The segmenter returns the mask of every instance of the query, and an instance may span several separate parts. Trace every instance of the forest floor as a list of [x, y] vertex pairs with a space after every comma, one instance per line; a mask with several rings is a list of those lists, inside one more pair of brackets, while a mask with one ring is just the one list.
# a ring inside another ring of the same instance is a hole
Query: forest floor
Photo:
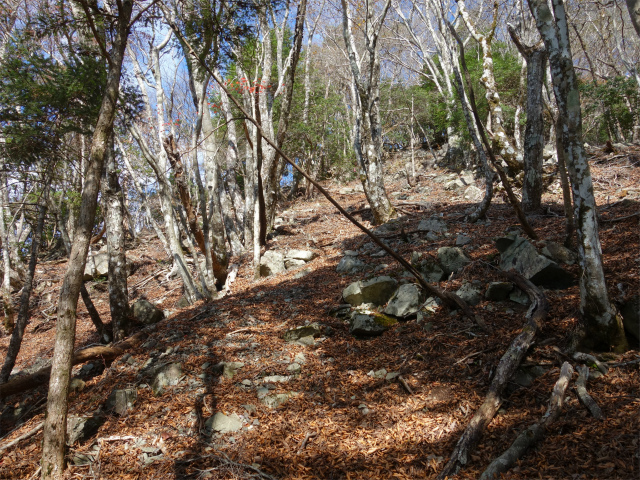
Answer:
[[[70, 446], [67, 479], [145, 479], [222, 478], [335, 479], [436, 478], [477, 407], [481, 404], [498, 361], [523, 326], [526, 307], [512, 302], [482, 302], [475, 307], [491, 330], [486, 332], [460, 314], [440, 307], [427, 322], [402, 321], [378, 337], [359, 341], [350, 335], [348, 323], [329, 314], [331, 309], [343, 303], [342, 290], [366, 274], [340, 275], [335, 268], [346, 250], [361, 250], [370, 240], [322, 197], [309, 201], [295, 201], [278, 214], [287, 221], [268, 247], [309, 249], [320, 255], [305, 266], [254, 282], [250, 256], [232, 259], [241, 267], [229, 294], [218, 300], [178, 309], [181, 281], [165, 279], [170, 265], [157, 240], [147, 237], [133, 243], [127, 257], [137, 267], [128, 280], [131, 301], [144, 297], [170, 313], [141, 345], [109, 365], [77, 366], [72, 371], [86, 382], [83, 389], [70, 395], [70, 416], [91, 416], [99, 412], [113, 389], [136, 389], [138, 401], [123, 415], [108, 414], [94, 436]], [[587, 388], [604, 413], [604, 421], [595, 421], [578, 400], [571, 383], [563, 411], [537, 449], [531, 451], [503, 478], [518, 479], [640, 479], [640, 372], [638, 347], [623, 355], [604, 354], [600, 357], [613, 363], [630, 362], [588, 382]], [[459, 233], [472, 238], [464, 249], [473, 262], [439, 285], [453, 292], [466, 280], [482, 284], [502, 280], [494, 265], [498, 253], [493, 239], [518, 225], [511, 208], [498, 194], [484, 223], [464, 224], [464, 211], [473, 206], [459, 191], [447, 191], [432, 179], [451, 172], [435, 169], [421, 170], [418, 184], [411, 189], [390, 164], [388, 189], [408, 232], [421, 220], [437, 214], [448, 223], [449, 235], [428, 241], [415, 234], [407, 242], [395, 237], [391, 245], [408, 260], [414, 250], [433, 259], [439, 246], [453, 246]], [[545, 373], [526, 387], [511, 384], [508, 395], [458, 479], [476, 478], [525, 428], [543, 416], [566, 349], [578, 322], [579, 290], [576, 285], [564, 290], [544, 290], [552, 308], [524, 363], [543, 367]], [[604, 265], [610, 296], [618, 302], [640, 292], [640, 233], [637, 214], [640, 203], [640, 149], [618, 156], [594, 152], [592, 171], [600, 216]], [[32, 371], [52, 357], [55, 327], [55, 307], [67, 261], [41, 262], [38, 266], [33, 307], [16, 370]], [[46, 387], [7, 398], [0, 419], [0, 447], [36, 427], [44, 418]], [[0, 479], [36, 479], [42, 440], [42, 430], [4, 451], [0, 457]], [[555, 182], [543, 198], [547, 213], [532, 217], [532, 224], [542, 240], [563, 241], [562, 195]], [[154, 396], [144, 368], [170, 362], [181, 363], [181, 381]], [[284, 331], [313, 322], [332, 327], [310, 346], [282, 340]], [[83, 303], [78, 306], [77, 349], [95, 344], [98, 339]], [[219, 411], [242, 422], [237, 432], [210, 435], [205, 421]], [[359, 256], [378, 268], [376, 275], [404, 276], [403, 269], [388, 256]], [[266, 387], [285, 402], [271, 409], [259, 397], [264, 375], [283, 375], [288, 379]], [[365, 209], [363, 193], [338, 194], [343, 185], [326, 184], [328, 190], [349, 210]], [[90, 293], [104, 321], [109, 321], [107, 283], [90, 282]], [[243, 362], [231, 380], [213, 371], [219, 362]], [[409, 393], [397, 380], [368, 374], [382, 370], [400, 373], [414, 393]], [[9, 338], [0, 338], [0, 358], [4, 358]], [[294, 361], [300, 365], [300, 374], [292, 376], [288, 367]], [[367, 226], [370, 220], [366, 211], [359, 216]], [[577, 265], [564, 267], [577, 276]]]

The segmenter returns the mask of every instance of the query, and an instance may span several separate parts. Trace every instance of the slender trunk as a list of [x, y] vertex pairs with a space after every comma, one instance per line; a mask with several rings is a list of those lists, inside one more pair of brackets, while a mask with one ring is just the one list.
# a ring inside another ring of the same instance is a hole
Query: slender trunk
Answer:
[[75, 336], [77, 302], [79, 297], [88, 249], [94, 222], [101, 177], [109, 139], [112, 133], [118, 97], [123, 57], [128, 35], [133, 4], [132, 0], [122, 0], [119, 4], [117, 28], [109, 61], [107, 84], [97, 122], [93, 135], [88, 168], [82, 195], [78, 225], [76, 229], [70, 257], [60, 292], [52, 367], [48, 395], [47, 410], [44, 427], [44, 438], [42, 451], [41, 476], [43, 480], [57, 480], [63, 478], [65, 466], [65, 451], [69, 387]]
[[545, 0], [529, 0], [529, 5], [548, 52], [554, 92], [559, 114], [559, 125], [558, 134], [562, 135], [562, 141], [566, 157], [567, 167], [571, 180], [578, 241], [579, 262], [581, 273], [579, 278], [581, 299], [580, 306], [585, 332], [584, 342], [586, 346], [623, 351], [628, 347], [620, 316], [609, 300], [602, 262], [602, 252], [599, 237], [596, 206], [589, 166], [583, 143], [581, 109], [578, 82], [573, 65], [566, 14], [562, 0], [553, 0], [553, 13]]
[[107, 184], [105, 190], [105, 202], [106, 206], [105, 219], [107, 230], [109, 300], [112, 323], [113, 339], [117, 342], [122, 341], [127, 334], [130, 315], [127, 282], [128, 275], [125, 248], [125, 242], [123, 226], [123, 217], [124, 205], [122, 191], [119, 180], [119, 175], [113, 148], [113, 138], [110, 138], [107, 160]]
[[[7, 227], [5, 221], [9, 217], [8, 212], [8, 202], [6, 173], [1, 174], [0, 178], [3, 182], [0, 186], [3, 190], [0, 196], [2, 203], [0, 206], [0, 236], [2, 243], [3, 279], [1, 289], [2, 304], [4, 312], [4, 329], [7, 334], [11, 334], [14, 328], [15, 322], [15, 313], [11, 293], [11, 285], [10, 285], [12, 266], [10, 256], [10, 242]], [[5, 171], [4, 165], [2, 165], [3, 172]]]
[[17, 320], [9, 345], [3, 366], [0, 372], [0, 384], [6, 383], [16, 362], [26, 326], [29, 316], [29, 304], [37, 262], [38, 251], [43, 239], [44, 224], [46, 215], [47, 206], [48, 187], [45, 186], [44, 197], [39, 206], [39, 210], [36, 228], [32, 233], [31, 254], [26, 278], [20, 299], [20, 305], [18, 313]]

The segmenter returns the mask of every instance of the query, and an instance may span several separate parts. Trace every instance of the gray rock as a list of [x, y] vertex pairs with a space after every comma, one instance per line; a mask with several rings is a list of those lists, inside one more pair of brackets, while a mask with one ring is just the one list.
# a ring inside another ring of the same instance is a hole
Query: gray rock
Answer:
[[509, 300], [513, 301], [514, 302], [527, 306], [531, 303], [529, 296], [524, 292], [518, 288], [514, 288], [514, 289], [509, 295]]
[[395, 318], [374, 312], [369, 312], [365, 313], [356, 311], [352, 316], [350, 330], [351, 334], [356, 337], [369, 337], [381, 335], [392, 326], [398, 322]]
[[164, 315], [163, 311], [159, 309], [148, 301], [144, 299], [138, 299], [133, 305], [133, 316], [137, 322], [147, 325], [155, 324], [164, 319]]
[[274, 275], [284, 272], [286, 270], [284, 262], [284, 257], [281, 253], [271, 250], [267, 250], [260, 260], [260, 275], [263, 277]]
[[[24, 282], [22, 276], [16, 271], [11, 268], [9, 273], [10, 279], [10, 285], [12, 293], [18, 292], [22, 287]], [[3, 278], [4, 274], [4, 270], [0, 270], [0, 274]], [[84, 278], [85, 280], [89, 280], [94, 277]]]
[[446, 276], [458, 271], [471, 262], [469, 258], [461, 248], [457, 247], [440, 247], [437, 252], [437, 258]]
[[623, 320], [624, 327], [628, 334], [635, 339], [635, 345], [631, 344], [630, 348], [638, 348], [638, 342], [640, 339], [640, 295], [636, 295], [621, 305], [620, 310]]
[[458, 190], [463, 188], [466, 186], [465, 182], [458, 178], [458, 179], [453, 180], [448, 182], [444, 185], [444, 189], [449, 191], [454, 190]]
[[79, 392], [83, 390], [85, 388], [86, 384], [82, 379], [78, 378], [73, 378], [70, 383], [69, 388], [70, 392]]
[[353, 187], [344, 187], [339, 190], [339, 194], [344, 195], [349, 195], [357, 193], [361, 193], [364, 192], [362, 185], [356, 185]]
[[96, 278], [100, 277], [104, 277], [108, 275], [108, 254], [99, 252], [91, 255], [88, 255], [85, 267], [83, 280], [87, 281]]
[[314, 252], [306, 250], [290, 250], [286, 255], [285, 259], [301, 260], [305, 262], [308, 262], [319, 256]]
[[417, 269], [422, 275], [425, 281], [431, 283], [438, 282], [442, 279], [444, 275], [444, 271], [436, 261], [429, 259], [425, 259], [417, 265]]
[[378, 258], [383, 257], [387, 255], [387, 253], [385, 250], [381, 250], [377, 252], [370, 255], [373, 258]]
[[283, 404], [287, 402], [292, 395], [285, 393], [284, 394], [268, 395], [263, 397], [261, 401], [266, 406], [270, 408], [274, 409]]
[[480, 287], [470, 282], [465, 282], [455, 293], [463, 300], [470, 305], [473, 306], [477, 305], [482, 299], [482, 292]]
[[555, 242], [548, 241], [545, 246], [541, 251], [543, 255], [555, 261], [555, 262], [569, 265], [573, 265], [577, 260], [577, 254], [571, 250]]
[[387, 373], [387, 369], [383, 368], [376, 371], [372, 370], [367, 374], [367, 375], [373, 378], [381, 379], [386, 377]]
[[310, 335], [309, 336], [305, 336], [300, 338], [296, 341], [296, 343], [304, 346], [313, 346], [315, 343], [314, 337]]
[[422, 231], [430, 231], [436, 233], [442, 233], [448, 230], [447, 224], [441, 218], [435, 217], [431, 217], [433, 218], [422, 220], [420, 221], [417, 227], [417, 230]]
[[347, 255], [341, 259], [336, 268], [336, 273], [354, 273], [362, 271], [366, 268], [366, 264], [355, 256]]
[[386, 276], [379, 276], [366, 281], [361, 281], [353, 283], [346, 288], [343, 292], [343, 297], [346, 303], [356, 306], [366, 303], [371, 303], [375, 305], [383, 305], [389, 300], [397, 288], [398, 284], [396, 280]]
[[110, 394], [105, 403], [105, 409], [108, 411], [112, 411], [116, 414], [121, 416], [131, 410], [137, 399], [137, 390], [132, 388], [130, 389], [116, 389]]
[[491, 282], [488, 287], [485, 293], [485, 299], [493, 301], [499, 301], [506, 300], [511, 292], [513, 291], [514, 285], [510, 282]]
[[297, 353], [294, 358], [294, 362], [295, 362], [302, 365], [306, 364], [306, 357], [303, 353], [299, 352], [301, 353]]
[[310, 268], [306, 268], [296, 273], [293, 278], [295, 279], [299, 279], [304, 277], [310, 274], [313, 270]]
[[233, 378], [237, 373], [238, 371], [246, 365], [242, 362], [224, 362], [223, 371], [223, 376], [229, 379]]
[[400, 286], [397, 291], [393, 295], [384, 311], [385, 314], [403, 318], [405, 318], [416, 315], [421, 305], [424, 301], [426, 296], [418, 286], [414, 284], [406, 284]]
[[155, 395], [159, 395], [163, 393], [164, 387], [169, 386], [177, 385], [182, 377], [182, 369], [180, 363], [172, 363], [162, 367], [156, 371], [154, 378], [151, 385], [152, 390]]
[[71, 446], [77, 442], [83, 441], [93, 436], [105, 422], [106, 417], [102, 415], [95, 415], [91, 416], [70, 416], [67, 421], [67, 436], [66, 445]]
[[484, 195], [484, 191], [476, 186], [474, 185], [469, 185], [465, 190], [463, 196], [465, 199], [473, 202], [477, 202], [483, 199]]
[[308, 325], [299, 327], [289, 330], [284, 333], [283, 338], [286, 341], [295, 341], [308, 336], [317, 337], [321, 335], [321, 328], [319, 324], [315, 323]]
[[236, 415], [227, 416], [220, 412], [217, 412], [214, 416], [210, 417], [205, 423], [205, 428], [211, 432], [225, 433], [236, 432], [242, 428], [242, 420]]
[[291, 376], [274, 375], [270, 375], [272, 376], [267, 376], [262, 379], [263, 383], [285, 383], [291, 380]]
[[346, 250], [344, 253], [345, 256], [358, 256], [358, 252], [356, 251], [350, 250]]
[[471, 243], [472, 242], [471, 238], [465, 235], [460, 234], [460, 235], [457, 236], [456, 241], [456, 245], [459, 246], [463, 246]]
[[285, 258], [284, 263], [286, 270], [290, 269], [295, 268], [299, 266], [306, 265], [304, 264], [308, 263], [303, 260], [297, 259]]
[[287, 370], [293, 374], [296, 375], [300, 373], [301, 371], [301, 365], [295, 362], [288, 365]]
[[559, 289], [567, 288], [575, 283], [573, 275], [564, 270], [555, 263], [544, 256], [539, 254], [533, 245], [525, 239], [517, 236], [501, 253], [500, 268], [507, 271], [513, 268], [519, 273], [536, 285], [548, 288]]
[[473, 173], [468, 172], [462, 172], [462, 174], [460, 178], [465, 184], [471, 186], [471, 185], [475, 185], [475, 179]]

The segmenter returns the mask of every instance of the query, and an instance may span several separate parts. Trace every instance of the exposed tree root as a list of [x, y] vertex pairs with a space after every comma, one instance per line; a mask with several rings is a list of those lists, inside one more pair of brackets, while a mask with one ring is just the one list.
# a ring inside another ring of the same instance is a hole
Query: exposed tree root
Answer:
[[480, 480], [491, 480], [499, 477], [500, 474], [507, 471], [532, 447], [541, 440], [550, 424], [554, 422], [558, 417], [561, 411], [566, 390], [574, 370], [570, 363], [564, 362], [561, 369], [559, 377], [555, 385], [550, 399], [548, 408], [545, 414], [539, 422], [529, 427], [519, 435], [509, 448], [499, 457], [493, 461], [481, 475]]
[[526, 321], [521, 333], [515, 338], [501, 359], [498, 365], [484, 402], [477, 411], [460, 438], [448, 462], [438, 476], [438, 480], [442, 480], [446, 477], [454, 475], [463, 467], [467, 465], [472, 451], [478, 442], [484, 430], [494, 417], [502, 402], [502, 393], [508, 381], [521, 363], [532, 343], [538, 328], [549, 312], [549, 304], [543, 293], [529, 281], [517, 273], [511, 271], [502, 273], [530, 296], [532, 303], [525, 317]]
[[595, 419], [599, 420], [603, 420], [604, 416], [601, 409], [592, 397], [587, 393], [586, 385], [589, 375], [589, 367], [585, 366], [578, 366], [577, 369], [579, 373], [579, 376], [576, 382], [576, 392], [580, 400]]

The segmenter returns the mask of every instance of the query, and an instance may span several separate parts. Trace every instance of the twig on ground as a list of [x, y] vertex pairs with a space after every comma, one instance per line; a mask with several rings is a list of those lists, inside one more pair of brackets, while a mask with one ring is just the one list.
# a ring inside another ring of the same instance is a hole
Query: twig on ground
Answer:
[[586, 385], [589, 375], [589, 367], [585, 366], [578, 366], [577, 368], [579, 375], [575, 386], [577, 395], [581, 402], [591, 414], [595, 418], [598, 420], [603, 420], [604, 418], [602, 411], [598, 405], [589, 394], [586, 389]]
[[40, 422], [36, 427], [3, 446], [0, 449], [0, 453], [1, 453], [17, 444], [22, 441], [32, 436], [38, 432], [43, 426], [45, 422]]
[[605, 376], [608, 372], [608, 366], [599, 361], [595, 356], [588, 354], [580, 352], [576, 352], [573, 356], [574, 360], [576, 360], [586, 364], [589, 366], [593, 366], [595, 365], [598, 370]]
[[407, 382], [402, 376], [398, 376], [398, 380], [399, 382], [406, 391], [411, 395], [415, 394]]
[[317, 433], [315, 432], [307, 432], [304, 439], [301, 442], [298, 448], [297, 454], [300, 455], [305, 448], [309, 440], [317, 435]]
[[499, 477], [500, 474], [507, 471], [532, 447], [541, 440], [550, 424], [554, 422], [560, 414], [564, 399], [566, 389], [573, 373], [573, 368], [568, 362], [564, 362], [561, 369], [560, 375], [554, 387], [547, 411], [539, 422], [529, 427], [519, 435], [509, 448], [501, 455], [493, 461], [481, 475], [480, 480], [491, 480]]

